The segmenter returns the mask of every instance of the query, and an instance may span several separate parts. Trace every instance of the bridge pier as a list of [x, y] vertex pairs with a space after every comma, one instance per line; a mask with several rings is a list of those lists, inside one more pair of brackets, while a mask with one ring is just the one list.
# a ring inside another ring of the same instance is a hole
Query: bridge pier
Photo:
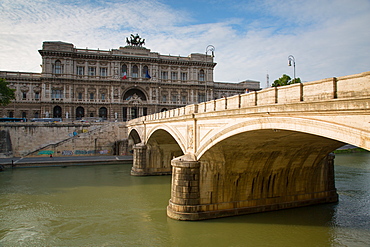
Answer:
[[171, 161], [172, 169], [172, 183], [171, 198], [169, 202], [169, 206], [167, 208], [167, 215], [171, 218], [179, 220], [199, 220], [198, 212], [199, 208], [200, 200], [200, 162], [191, 157], [191, 155], [185, 155], [180, 157], [176, 158]]
[[157, 146], [148, 144], [139, 143], [134, 145], [133, 150], [134, 151], [133, 156], [133, 166], [131, 170], [131, 175], [136, 176], [164, 175], [171, 175], [171, 169], [169, 155], [166, 151], [164, 151]]
[[[210, 177], [205, 174], [207, 168], [202, 169], [202, 163], [185, 155], [172, 160], [171, 164], [173, 168], [172, 173], [172, 184], [171, 197], [167, 210], [168, 217], [178, 220], [199, 220], [271, 211], [338, 201], [338, 196], [335, 188], [334, 173], [334, 155], [328, 155], [320, 162], [303, 173], [309, 178], [301, 179], [306, 181], [312, 179], [310, 187], [304, 192], [302, 192], [302, 184], [299, 177], [293, 178], [289, 176], [296, 176], [295, 171], [282, 172], [281, 177], [276, 176], [276, 180], [285, 181], [281, 183], [274, 183], [270, 181], [271, 173], [261, 179], [256, 177], [256, 173], [249, 171], [245, 171], [245, 181], [254, 181], [248, 186], [236, 183], [233, 189], [223, 191], [221, 195], [219, 194], [212, 195], [214, 189], [222, 184], [226, 187], [230, 186], [225, 179], [225, 174], [212, 175], [224, 181], [213, 181], [210, 187]], [[262, 191], [261, 187], [265, 187], [267, 183], [270, 188], [265, 192], [252, 192], [256, 190]], [[262, 181], [262, 184], [253, 184], [258, 180]], [[317, 184], [317, 177], [320, 177], [321, 182]], [[226, 201], [223, 198], [231, 198], [232, 200]], [[233, 200], [236, 198], [243, 198], [243, 200]], [[286, 181], [292, 181], [290, 185]], [[286, 188], [279, 188], [284, 186], [286, 183]], [[239, 173], [238, 179], [242, 177]], [[235, 196], [236, 193], [240, 193], [239, 195]]]
[[136, 176], [138, 176], [145, 175], [146, 171], [145, 166], [146, 168], [146, 150], [147, 148], [145, 144], [139, 143], [137, 144], [135, 144], [133, 148], [133, 166], [131, 170], [131, 175]]

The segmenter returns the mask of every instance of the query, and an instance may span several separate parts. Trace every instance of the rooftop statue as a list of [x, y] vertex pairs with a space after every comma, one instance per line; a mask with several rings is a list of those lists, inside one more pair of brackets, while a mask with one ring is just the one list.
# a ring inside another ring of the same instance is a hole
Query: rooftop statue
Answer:
[[137, 34], [135, 35], [131, 34], [130, 39], [130, 41], [126, 36], [126, 41], [127, 45], [132, 46], [136, 46], [143, 47], [141, 46], [145, 45], [145, 39], [139, 38], [141, 37]]

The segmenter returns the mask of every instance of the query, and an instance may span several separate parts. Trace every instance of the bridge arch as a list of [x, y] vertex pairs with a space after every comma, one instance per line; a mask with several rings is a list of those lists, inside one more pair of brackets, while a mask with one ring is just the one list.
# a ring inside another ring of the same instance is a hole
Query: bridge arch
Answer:
[[354, 145], [365, 149], [370, 150], [370, 140], [365, 139], [366, 134], [362, 131], [356, 128], [346, 125], [314, 119], [287, 117], [267, 117], [263, 118], [249, 118], [234, 124], [230, 124], [226, 125], [222, 128], [215, 129], [209, 136], [213, 136], [202, 143], [195, 155], [199, 158], [214, 145], [232, 136], [245, 132], [261, 130], [284, 130], [315, 135], [319, 136], [340, 142]]
[[160, 125], [162, 126], [157, 126], [149, 131], [146, 142], [148, 143], [150, 139], [154, 139], [153, 138], [157, 139], [158, 137], [158, 135], [155, 136], [157, 137], [154, 137], [155, 133], [157, 133], [163, 131], [165, 131], [161, 133], [167, 133], [177, 144], [184, 154], [186, 152], [185, 141], [185, 137], [181, 135], [181, 133], [175, 129], [167, 125]]
[[134, 129], [130, 130], [130, 136], [135, 144], [133, 148], [134, 152], [134, 163], [130, 174], [139, 176], [146, 175], [159, 175], [172, 174], [171, 160], [175, 157], [180, 156], [184, 154], [184, 145], [182, 144], [181, 137], [175, 130], [170, 128], [167, 126], [156, 127], [147, 132]]

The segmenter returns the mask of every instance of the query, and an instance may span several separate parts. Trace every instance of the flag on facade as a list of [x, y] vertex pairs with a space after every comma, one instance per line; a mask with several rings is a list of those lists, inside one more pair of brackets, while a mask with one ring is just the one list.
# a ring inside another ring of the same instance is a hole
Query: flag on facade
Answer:
[[145, 76], [145, 77], [150, 79], [152, 77], [149, 75], [149, 71], [147, 69]]
[[123, 79], [127, 79], [127, 75], [125, 71], [123, 74], [122, 80]]

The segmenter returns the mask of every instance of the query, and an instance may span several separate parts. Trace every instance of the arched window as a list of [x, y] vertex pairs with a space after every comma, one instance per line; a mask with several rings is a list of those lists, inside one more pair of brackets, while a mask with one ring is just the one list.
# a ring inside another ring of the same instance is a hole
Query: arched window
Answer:
[[76, 110], [76, 120], [79, 120], [83, 118], [84, 116], [84, 108], [80, 106], [81, 107], [77, 107]]
[[61, 118], [62, 116], [62, 108], [59, 106], [55, 106], [53, 109], [53, 118]]
[[142, 78], [150, 78], [148, 66], [144, 66], [142, 72]]
[[61, 60], [56, 60], [55, 62], [54, 69], [54, 73], [57, 74], [62, 74], [62, 65], [60, 61]]
[[203, 69], [201, 69], [199, 73], [199, 81], [205, 81], [205, 74]]
[[102, 106], [99, 110], [99, 117], [103, 119], [107, 119], [107, 108], [103, 107]]
[[123, 100], [129, 101], [130, 100], [133, 98], [137, 97], [141, 99], [139, 100], [146, 101], [147, 99], [145, 95], [141, 90], [137, 89], [131, 89], [127, 91], [123, 96]]
[[132, 77], [134, 78], [138, 78], [139, 70], [137, 65], [133, 65], [132, 70]]
[[[127, 65], [125, 63], [123, 66], [122, 64], [121, 71], [121, 76], [123, 79], [126, 79], [127, 77]], [[126, 78], [124, 78], [122, 77], [126, 77]]]

